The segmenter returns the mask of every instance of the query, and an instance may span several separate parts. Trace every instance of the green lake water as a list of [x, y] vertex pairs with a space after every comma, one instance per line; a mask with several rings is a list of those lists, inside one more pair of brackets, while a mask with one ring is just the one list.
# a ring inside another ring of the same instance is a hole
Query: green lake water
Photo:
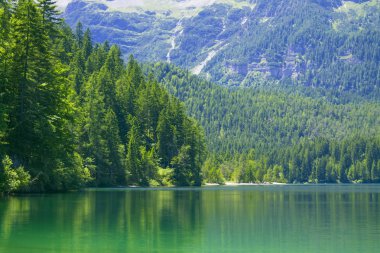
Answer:
[[284, 186], [253, 186], [156, 189], [127, 189], [87, 190], [75, 193], [48, 195], [34, 195], [0, 198], [0, 253], [24, 253], [75, 252], [88, 253], [123, 252], [138, 253], [142, 252], [167, 253], [257, 252], [269, 253], [292, 252], [312, 253], [317, 252], [371, 253], [380, 251], [380, 185], [323, 185], [317, 186], [288, 185]]

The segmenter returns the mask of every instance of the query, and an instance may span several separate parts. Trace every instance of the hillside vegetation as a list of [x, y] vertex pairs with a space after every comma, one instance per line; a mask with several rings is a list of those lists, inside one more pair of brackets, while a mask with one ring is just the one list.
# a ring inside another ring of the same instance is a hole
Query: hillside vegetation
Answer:
[[378, 182], [380, 173], [380, 105], [378, 101], [368, 101], [351, 94], [337, 96], [317, 89], [307, 89], [294, 91], [294, 87], [284, 88], [280, 86], [268, 88], [265, 84], [259, 87], [231, 89], [209, 82], [171, 65], [165, 64], [155, 64], [146, 68], [152, 70], [172, 94], [183, 100], [190, 114], [197, 119], [205, 129], [208, 146], [211, 152], [210, 161], [206, 162], [206, 179], [210, 169], [214, 174], [207, 179], [215, 181], [215, 173], [219, 175], [217, 181], [229, 180], [245, 182], [254, 181], [319, 182], [342, 182], [355, 181]]

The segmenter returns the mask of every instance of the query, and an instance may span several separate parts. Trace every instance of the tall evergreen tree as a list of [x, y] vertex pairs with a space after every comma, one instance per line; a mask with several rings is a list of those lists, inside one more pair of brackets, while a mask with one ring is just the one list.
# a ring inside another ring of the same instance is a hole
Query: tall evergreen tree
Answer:
[[142, 176], [141, 157], [140, 148], [141, 145], [140, 140], [139, 127], [136, 118], [133, 118], [131, 124], [132, 126], [129, 132], [128, 140], [129, 139], [127, 150], [126, 163], [126, 168], [127, 182], [130, 184], [135, 184], [140, 185], [145, 183]]
[[[91, 35], [91, 33], [89, 29], [86, 29], [85, 34], [84, 32], [83, 37], [81, 45], [83, 55], [84, 59], [86, 59], [87, 60], [91, 53], [93, 49], [93, 45]], [[79, 42], [80, 35], [78, 35], [78, 40]]]
[[42, 24], [43, 28], [49, 35], [52, 39], [58, 35], [58, 30], [57, 25], [61, 23], [62, 19], [58, 18], [59, 14], [59, 12], [56, 8], [56, 2], [53, 0], [37, 0], [38, 6], [42, 16]]
[[75, 28], [75, 37], [79, 48], [82, 48], [83, 46], [83, 36], [84, 38], [83, 26], [81, 22], [78, 22]]
[[[185, 186], [194, 185], [194, 182], [192, 182], [193, 175], [192, 174], [192, 164], [190, 151], [191, 147], [187, 145], [185, 145], [180, 148], [178, 155], [172, 158], [171, 165], [174, 169], [174, 173], [173, 177], [175, 185], [181, 186]], [[199, 185], [201, 184], [196, 184]]]
[[9, 61], [10, 54], [9, 46], [10, 48], [9, 40], [9, 36], [10, 26], [9, 21], [11, 16], [10, 5], [8, 0], [2, 0], [0, 3], [0, 160], [2, 157], [2, 153], [6, 151], [4, 151], [5, 137], [7, 133], [7, 125], [9, 105], [10, 101], [12, 101], [12, 94], [10, 94], [9, 89], [8, 71], [10, 62]]
[[171, 160], [175, 154], [176, 150], [176, 146], [174, 135], [174, 127], [171, 123], [170, 113], [167, 107], [161, 111], [158, 121], [157, 130], [156, 129], [157, 135], [157, 153], [160, 158], [160, 164], [164, 167], [169, 166]]

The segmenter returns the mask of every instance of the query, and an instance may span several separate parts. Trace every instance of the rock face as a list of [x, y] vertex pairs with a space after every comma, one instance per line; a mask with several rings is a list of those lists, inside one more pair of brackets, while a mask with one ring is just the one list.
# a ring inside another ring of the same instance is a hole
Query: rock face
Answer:
[[86, 27], [90, 28], [95, 42], [101, 42], [108, 41], [119, 45], [127, 58], [128, 54], [134, 54], [138, 59], [153, 61], [159, 61], [164, 59], [166, 55], [166, 48], [169, 47], [169, 40], [172, 30], [176, 25], [176, 19], [172, 18], [158, 18], [154, 12], [147, 11], [139, 13], [134, 13], [111, 10], [106, 4], [79, 0], [71, 2], [67, 7], [63, 15], [67, 23], [74, 28], [79, 21]]
[[[300, 82], [306, 85], [342, 86], [338, 80], [341, 76], [351, 80], [358, 79], [346, 77], [350, 75], [362, 75], [368, 66], [375, 73], [379, 68], [380, 56], [367, 55], [362, 51], [369, 46], [373, 52], [379, 52], [380, 21], [379, 16], [380, 3], [376, 0], [355, 0], [348, 2], [337, 0], [212, 0], [205, 1], [191, 0], [168, 0], [164, 7], [161, 0], [143, 1], [130, 1], [128, 7], [122, 0], [108, 1], [73, 0], [67, 7], [63, 15], [67, 22], [74, 27], [79, 20], [84, 26], [90, 28], [96, 42], [108, 41], [120, 45], [125, 56], [132, 54], [141, 61], [168, 61], [225, 85], [240, 85], [243, 81], [250, 84], [252, 76], [260, 76], [270, 80], [282, 80]], [[362, 85], [380, 85], [367, 83]], [[351, 83], [347, 87], [358, 85]]]

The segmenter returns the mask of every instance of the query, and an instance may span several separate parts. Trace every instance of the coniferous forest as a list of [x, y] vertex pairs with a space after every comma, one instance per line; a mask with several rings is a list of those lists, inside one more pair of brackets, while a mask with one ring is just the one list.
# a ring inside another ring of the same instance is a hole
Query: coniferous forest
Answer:
[[205, 146], [202, 130], [194, 120], [186, 116], [184, 106], [157, 83], [153, 76], [145, 77], [137, 61], [131, 56], [127, 64], [123, 62], [119, 48], [108, 44], [92, 44], [90, 30], [84, 30], [79, 22], [74, 32], [61, 20], [52, 0], [23, 0], [15, 1], [2, 0], [0, 12], [0, 85], [0, 117], [0, 153], [1, 159], [0, 182], [0, 192], [23, 191], [64, 191], [85, 186], [164, 185], [200, 185], [202, 181], [200, 170], [205, 156]]
[[378, 99], [368, 99], [349, 93], [334, 94], [333, 90], [326, 91], [309, 88], [278, 86], [266, 83], [257, 83], [248, 87], [229, 88], [214, 84], [169, 64], [140, 64], [132, 56], [124, 63], [119, 47], [108, 43], [97, 44], [92, 42], [91, 31], [82, 27], [80, 22], [73, 31], [61, 18], [52, 0], [0, 0], [0, 192], [7, 193], [15, 191], [38, 192], [66, 191], [87, 186], [104, 187], [135, 185], [140, 186], [198, 186], [205, 182], [222, 184], [226, 181], [245, 182], [310, 182], [317, 183], [380, 182], [380, 107]]
[[214, 84], [169, 64], [157, 63], [146, 67], [146, 71], [155, 73], [158, 79], [167, 87], [169, 91], [184, 102], [190, 114], [196, 118], [204, 128], [210, 153], [203, 167], [203, 174], [207, 182], [222, 183], [226, 181], [243, 182], [329, 183], [368, 182], [380, 182], [380, 107], [378, 99], [369, 100], [352, 93], [336, 93], [332, 91], [278, 85], [267, 83], [258, 83], [257, 87], [241, 88], [229, 88]]

